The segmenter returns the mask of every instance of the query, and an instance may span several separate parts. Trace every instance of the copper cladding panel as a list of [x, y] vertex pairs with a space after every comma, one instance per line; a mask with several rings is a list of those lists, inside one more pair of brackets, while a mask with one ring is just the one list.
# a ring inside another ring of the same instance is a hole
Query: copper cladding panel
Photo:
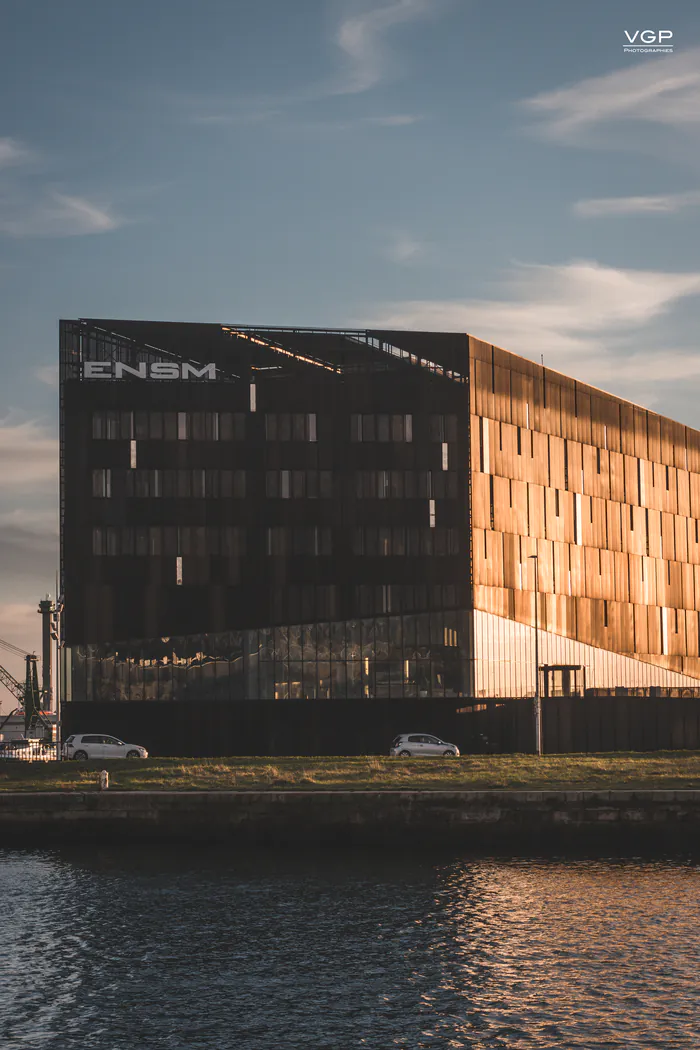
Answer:
[[[700, 677], [700, 432], [479, 341], [472, 340], [472, 423], [474, 607], [528, 624], [534, 623], [534, 564], [527, 555], [538, 553], [542, 627], [581, 641]], [[485, 460], [481, 450], [482, 417], [487, 417], [488, 453]]]

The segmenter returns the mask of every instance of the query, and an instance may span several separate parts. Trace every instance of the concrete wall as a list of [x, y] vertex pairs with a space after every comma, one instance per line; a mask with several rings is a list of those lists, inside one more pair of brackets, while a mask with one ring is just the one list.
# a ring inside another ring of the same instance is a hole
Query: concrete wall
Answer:
[[614, 844], [627, 835], [650, 847], [663, 840], [688, 850], [700, 842], [700, 790], [656, 791], [344, 791], [100, 792], [96, 790], [82, 792], [28, 793], [0, 793], [0, 832], [4, 841], [29, 840], [35, 845], [58, 841], [68, 844], [80, 840], [155, 840], [229, 842], [245, 841], [296, 846], [304, 843], [371, 844], [409, 848], [430, 844], [467, 847], [499, 842], [509, 847], [528, 848], [541, 841], [567, 841], [576, 844], [603, 834]]

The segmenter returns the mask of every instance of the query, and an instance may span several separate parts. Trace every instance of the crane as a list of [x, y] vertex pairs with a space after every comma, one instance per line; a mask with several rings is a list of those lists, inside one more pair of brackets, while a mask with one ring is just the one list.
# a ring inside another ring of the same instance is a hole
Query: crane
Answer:
[[0, 648], [16, 656], [23, 656], [26, 667], [25, 683], [21, 684], [6, 668], [0, 665], [0, 681], [16, 699], [19, 704], [4, 719], [0, 725], [0, 732], [11, 717], [20, 711], [24, 711], [25, 723], [25, 733], [36, 728], [40, 725], [51, 733], [52, 729], [51, 724], [41, 709], [41, 695], [38, 684], [37, 661], [36, 655], [28, 653], [11, 643], [0, 638]]

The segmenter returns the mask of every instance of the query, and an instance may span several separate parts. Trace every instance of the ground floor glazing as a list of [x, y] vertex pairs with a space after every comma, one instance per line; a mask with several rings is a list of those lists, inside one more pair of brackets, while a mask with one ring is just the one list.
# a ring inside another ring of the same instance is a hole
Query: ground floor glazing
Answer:
[[274, 627], [96, 645], [76, 646], [65, 650], [65, 699], [104, 701], [243, 699], [327, 699], [429, 697], [458, 697], [468, 695], [468, 663], [466, 613], [450, 611]]

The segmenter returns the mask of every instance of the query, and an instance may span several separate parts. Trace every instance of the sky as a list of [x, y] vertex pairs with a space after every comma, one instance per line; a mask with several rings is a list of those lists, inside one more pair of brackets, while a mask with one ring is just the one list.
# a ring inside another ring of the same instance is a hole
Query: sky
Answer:
[[[82, 0], [0, 0], [0, 637], [39, 650], [38, 599], [55, 590], [57, 555], [57, 370], [59, 318], [91, 316], [274, 325], [397, 327], [465, 331], [699, 427], [700, 369], [700, 6], [693, 1], [593, 0], [577, 4], [535, 0], [127, 0], [115, 5]], [[672, 31], [673, 54], [624, 53], [625, 30]]]

